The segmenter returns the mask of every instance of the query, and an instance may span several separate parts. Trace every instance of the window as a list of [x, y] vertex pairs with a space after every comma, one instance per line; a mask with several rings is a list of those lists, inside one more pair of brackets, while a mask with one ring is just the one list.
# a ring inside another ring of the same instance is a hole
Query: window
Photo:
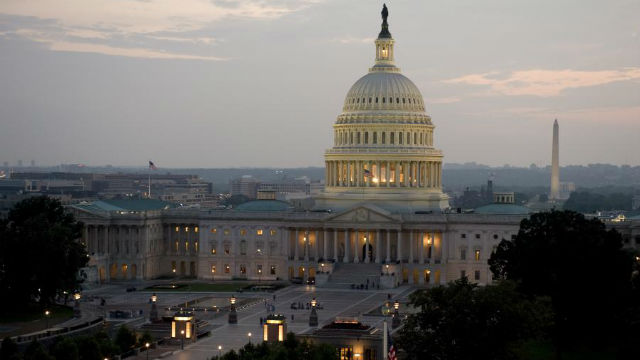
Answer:
[[461, 279], [466, 277], [466, 272], [465, 270], [461, 270], [460, 273], [460, 277]]
[[462, 233], [461, 235], [461, 239], [462, 237], [463, 239], [466, 238], [466, 234], [464, 233]]
[[270, 268], [270, 274], [272, 275], [276, 275], [276, 267], [275, 265], [271, 265]]
[[461, 248], [460, 251], [460, 259], [462, 260], [466, 260], [466, 248]]
[[240, 273], [244, 275], [246, 275], [246, 266], [243, 264], [241, 264], [240, 267]]
[[352, 144], [353, 144], [353, 133], [351, 132], [349, 132], [349, 143]]
[[224, 267], [224, 272], [227, 274], [231, 273], [230, 272], [230, 266], [227, 264], [225, 264]]
[[258, 236], [262, 236], [263, 234], [263, 229], [258, 229], [257, 228], [256, 233]]
[[402, 98], [402, 103], [405, 104], [405, 98]]
[[390, 135], [390, 144], [394, 144], [395, 133], [393, 132], [391, 132]]
[[478, 270], [477, 269], [474, 273], [474, 278], [476, 281], [480, 280], [480, 271]]
[[380, 143], [385, 144], [386, 136], [385, 137], [386, 133], [387, 132], [382, 132], [382, 134], [381, 138], [382, 142]]
[[475, 234], [475, 238], [478, 239], [480, 239], [480, 234]]
[[199, 227], [197, 226], [195, 227], [194, 228], [194, 232], [197, 233], [199, 232]]
[[224, 252], [227, 256], [228, 255], [230, 254], [230, 245], [228, 244], [224, 244]]
[[194, 249], [197, 254], [199, 251], [198, 241], [195, 241], [194, 244]]
[[417, 133], [414, 133], [414, 137], [413, 141], [414, 145], [418, 143], [417, 140]]
[[273, 229], [271, 231], [270, 229], [270, 234], [271, 236], [275, 236], [277, 234], [277, 230]]
[[516, 236], [517, 235], [513, 234], [511, 236], [511, 240], [515, 240]]
[[474, 255], [476, 261], [480, 261], [480, 250], [478, 249], [476, 249]]
[[175, 232], [179, 232], [179, 226], [176, 226], [175, 228]]
[[178, 252], [179, 250], [179, 243], [177, 240], [175, 243], [175, 252]]
[[258, 275], [262, 275], [262, 264], [258, 264], [257, 267], [257, 273]]
[[383, 104], [384, 103], [386, 103], [386, 99], [384, 96], [382, 99]]
[[230, 230], [229, 229], [225, 229], [224, 231], [224, 235], [229, 235], [230, 234]]
[[375, 103], [378, 103], [378, 97], [375, 98]]
[[173, 273], [177, 272], [176, 271], [176, 261], [172, 261], [171, 264], [171, 268]]
[[493, 237], [493, 239], [498, 239], [498, 235], [496, 234], [494, 234]]
[[369, 143], [369, 139], [368, 132], [365, 132], [364, 135], [364, 143], [367, 144]]
[[187, 227], [189, 226], [185, 227], [185, 232], [189, 232], [189, 227]]
[[411, 140], [410, 133], [408, 132], [406, 132], [406, 142], [407, 144], [411, 144]]
[[399, 105], [400, 101], [398, 97], [396, 99], [396, 103], [398, 103]]
[[373, 98], [369, 97], [369, 101], [367, 102], [372, 103], [372, 99]]
[[357, 144], [361, 144], [361, 134], [359, 131], [357, 134]]
[[216, 273], [216, 267], [215, 265], [211, 265], [211, 273], [214, 274]]
[[188, 252], [189, 250], [189, 245], [188, 241], [185, 241], [184, 248], [185, 246], [185, 252]]
[[373, 144], [377, 144], [377, 132], [374, 132], [373, 135]]
[[244, 240], [243, 239], [240, 243], [240, 254], [242, 255], [246, 255], [247, 249], [247, 242]]
[[353, 348], [351, 347], [343, 347], [339, 348], [339, 360], [353, 360], [354, 355], [353, 352]]
[[246, 229], [241, 229], [240, 231], [240, 235], [243, 236], [245, 236], [247, 233]]
[[212, 255], [216, 255], [217, 251], [215, 247], [212, 247], [211, 252]]
[[403, 144], [403, 137], [401, 131], [398, 136], [398, 144]]
[[211, 231], [211, 233], [216, 234], [217, 234], [217, 228], [212, 228]]

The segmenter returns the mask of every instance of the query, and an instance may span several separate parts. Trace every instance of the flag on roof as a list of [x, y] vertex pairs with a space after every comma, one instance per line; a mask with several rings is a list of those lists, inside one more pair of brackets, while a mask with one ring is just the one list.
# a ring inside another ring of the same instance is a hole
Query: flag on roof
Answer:
[[391, 335], [389, 330], [387, 330], [388, 334], [388, 354], [387, 359], [390, 360], [397, 360], [395, 344], [394, 346]]
[[153, 170], [157, 170], [157, 168], [153, 162], [151, 161], [149, 161], [149, 169]]
[[364, 169], [364, 177], [373, 177], [372, 173], [367, 169]]

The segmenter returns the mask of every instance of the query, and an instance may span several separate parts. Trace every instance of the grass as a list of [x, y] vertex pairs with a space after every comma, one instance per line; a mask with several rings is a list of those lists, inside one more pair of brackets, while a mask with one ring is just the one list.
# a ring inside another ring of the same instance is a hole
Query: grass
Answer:
[[73, 310], [71, 306], [55, 305], [45, 309], [38, 305], [30, 305], [27, 309], [21, 310], [15, 309], [10, 312], [0, 314], [0, 323], [4, 324], [9, 323], [15, 323], [41, 320], [45, 321], [45, 317], [44, 313], [46, 309], [50, 311], [49, 319], [52, 325], [57, 320], [61, 319], [65, 320], [73, 316]]
[[176, 283], [174, 288], [166, 285], [150, 286], [143, 290], [152, 291], [183, 292], [232, 292], [249, 291], [254, 286], [272, 285], [276, 290], [286, 286], [282, 283], [257, 283], [242, 281], [244, 282], [229, 282], [207, 283]]

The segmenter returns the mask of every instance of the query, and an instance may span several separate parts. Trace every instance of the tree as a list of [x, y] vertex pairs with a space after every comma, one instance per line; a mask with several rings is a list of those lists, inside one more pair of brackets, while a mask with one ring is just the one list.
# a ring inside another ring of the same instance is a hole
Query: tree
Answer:
[[444, 286], [440, 286], [427, 290], [417, 291], [410, 295], [410, 304], [421, 311], [417, 313], [409, 315], [397, 341], [398, 346], [406, 352], [409, 359], [508, 359], [514, 357], [514, 351], [521, 341], [542, 336], [549, 325], [550, 311], [548, 304], [541, 299], [529, 300], [525, 299], [517, 292], [514, 284], [510, 282], [502, 282], [495, 286], [480, 287], [469, 282], [466, 277]]
[[2, 342], [0, 350], [0, 360], [16, 360], [20, 358], [17, 344], [9, 337], [5, 337]]
[[136, 334], [124, 325], [122, 325], [118, 330], [118, 331], [114, 342], [122, 354], [130, 350], [135, 346], [136, 342]]
[[56, 296], [62, 294], [65, 290], [69, 292], [79, 288], [82, 279], [78, 271], [88, 263], [88, 257], [84, 247], [79, 241], [82, 231], [82, 224], [77, 222], [71, 214], [65, 213], [64, 209], [59, 201], [43, 196], [30, 198], [17, 203], [9, 213], [7, 219], [0, 223], [0, 265], [3, 270], [0, 274], [0, 287], [3, 295], [0, 299], [0, 304], [4, 308], [23, 308], [34, 302], [46, 305], [53, 303]]
[[554, 334], [557, 349], [579, 343], [608, 345], [607, 339], [613, 341], [629, 329], [623, 325], [624, 312], [630, 304], [632, 291], [631, 279], [634, 263], [633, 256], [622, 249], [622, 237], [616, 230], [607, 230], [602, 222], [596, 219], [587, 219], [581, 214], [570, 211], [552, 211], [535, 214], [521, 222], [519, 232], [513, 241], [503, 240], [488, 262], [495, 278], [509, 279], [518, 282], [518, 289], [528, 296], [549, 296], [553, 307], [555, 327]]
[[281, 343], [271, 343], [263, 342], [255, 345], [251, 343], [246, 344], [245, 346], [237, 351], [232, 350], [219, 357], [215, 356], [210, 359], [215, 360], [337, 360], [337, 355], [335, 347], [325, 344], [316, 344], [305, 341], [299, 341], [293, 333], [288, 333], [286, 339]]
[[73, 360], [79, 360], [79, 350], [75, 340], [68, 337], [63, 337], [55, 344], [51, 350], [51, 354], [54, 358], [58, 359]]

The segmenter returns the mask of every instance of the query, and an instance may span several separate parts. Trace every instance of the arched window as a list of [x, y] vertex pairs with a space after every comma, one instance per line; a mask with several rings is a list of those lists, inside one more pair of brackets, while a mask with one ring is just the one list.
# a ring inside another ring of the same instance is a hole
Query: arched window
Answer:
[[408, 132], [406, 132], [406, 140], [407, 144], [410, 144], [410, 138], [411, 140], [410, 136], [410, 133]]
[[391, 103], [393, 103], [393, 98], [391, 97], [389, 97], [389, 103], [393, 104]]
[[399, 105], [400, 101], [398, 97], [396, 99], [396, 103], [398, 103]]
[[357, 144], [361, 144], [361, 134], [359, 131], [357, 134]]
[[373, 144], [377, 144], [377, 132], [374, 132], [373, 135]]
[[398, 144], [403, 144], [403, 137], [401, 132], [399, 132], [398, 135]]
[[394, 132], [390, 132], [390, 144], [394, 144], [395, 142], [395, 134]]
[[405, 104], [405, 98], [402, 98], [402, 103]]
[[368, 132], [365, 132], [364, 135], [364, 143], [367, 144], [369, 143], [369, 139]]
[[420, 136], [420, 145], [424, 145], [424, 140], [423, 135], [424, 135], [421, 131]]
[[385, 145], [386, 136], [386, 132], [382, 132], [382, 136], [381, 134], [382, 138], [381, 140], [383, 145], [384, 143]]
[[351, 132], [349, 132], [349, 144], [353, 144], [353, 133]]
[[375, 103], [378, 103], [378, 97], [375, 98]]
[[413, 142], [415, 146], [418, 142], [417, 141], [417, 133], [414, 133], [414, 137]]
[[369, 103], [372, 103], [372, 99], [373, 98], [369, 97]]
[[357, 103], [360, 103], [360, 98], [358, 98], [357, 101]]

